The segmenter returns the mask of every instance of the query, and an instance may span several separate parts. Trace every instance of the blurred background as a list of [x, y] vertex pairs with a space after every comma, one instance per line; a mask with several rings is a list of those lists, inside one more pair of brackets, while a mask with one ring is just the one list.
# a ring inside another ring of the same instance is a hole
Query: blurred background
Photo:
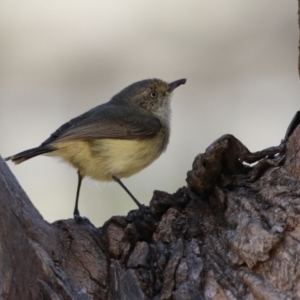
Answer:
[[[299, 78], [297, 68], [298, 48], [297, 1], [267, 0], [254, 0], [250, 1], [228, 0], [224, 2], [207, 0], [191, 1], [77, 1], [27, 1], [19, 2], [4, 0], [0, 5], [0, 155], [5, 157], [38, 145], [63, 123], [97, 105], [107, 101], [124, 87], [138, 80], [156, 77], [169, 81], [184, 78], [189, 80], [174, 92], [172, 103], [172, 134], [167, 152], [145, 170], [123, 181], [131, 191], [141, 202], [148, 204], [155, 189], [173, 193], [185, 184], [186, 172], [190, 170], [195, 156], [206, 149], [214, 140], [226, 133], [234, 134], [252, 151], [279, 144], [292, 117], [299, 108]], [[38, 157], [16, 167], [9, 161], [9, 166], [36, 207], [48, 222], [72, 217], [77, 183], [76, 170], [49, 157]], [[136, 208], [132, 200], [116, 183], [100, 183], [85, 179], [82, 186], [79, 207], [81, 214], [89, 218], [95, 225], [100, 226], [113, 215], [125, 215], [128, 211]]]

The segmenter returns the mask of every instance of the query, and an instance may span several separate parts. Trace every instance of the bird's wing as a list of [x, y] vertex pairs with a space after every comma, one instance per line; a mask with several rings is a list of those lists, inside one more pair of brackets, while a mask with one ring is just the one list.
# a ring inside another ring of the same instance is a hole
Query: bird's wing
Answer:
[[59, 128], [46, 140], [41, 145], [46, 145], [53, 142], [86, 139], [110, 138], [123, 139], [141, 139], [150, 138], [156, 135], [160, 130], [162, 126], [158, 118], [156, 118], [153, 114], [135, 106], [131, 106], [115, 105], [111, 103], [107, 103], [94, 108], [87, 112], [75, 118], [64, 124]]

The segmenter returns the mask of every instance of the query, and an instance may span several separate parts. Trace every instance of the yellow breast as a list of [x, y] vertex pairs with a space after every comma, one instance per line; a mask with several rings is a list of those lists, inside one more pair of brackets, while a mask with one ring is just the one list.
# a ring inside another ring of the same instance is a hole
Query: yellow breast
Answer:
[[112, 181], [112, 174], [120, 178], [128, 177], [140, 171], [152, 163], [156, 159], [157, 159], [166, 148], [168, 141], [168, 134], [163, 130], [153, 138], [149, 139], [137, 140], [101, 139], [60, 142], [52, 144], [58, 149], [55, 151], [50, 153], [51, 156], [57, 156], [69, 163], [79, 170], [82, 176], [88, 176], [94, 179], [102, 181]]

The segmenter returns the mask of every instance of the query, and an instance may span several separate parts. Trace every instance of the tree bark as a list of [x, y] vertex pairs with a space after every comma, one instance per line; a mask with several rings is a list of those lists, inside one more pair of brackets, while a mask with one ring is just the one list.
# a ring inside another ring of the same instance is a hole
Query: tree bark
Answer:
[[187, 173], [187, 187], [183, 187], [173, 194], [155, 191], [149, 207], [129, 212], [127, 216], [112, 217], [100, 228], [96, 228], [86, 219], [77, 224], [73, 219], [47, 223], [35, 208], [17, 182], [4, 161], [0, 158], [0, 299], [7, 299], [157, 299], [273, 299], [300, 299], [300, 155], [300, 111], [294, 118], [281, 145], [253, 153], [232, 135], [224, 135], [195, 158], [192, 170]]
[[[102, 228], [95, 228], [87, 219], [77, 224], [73, 219], [58, 221], [52, 224], [47, 223], [36, 210], [14, 178], [4, 161], [0, 159], [0, 219], [1, 223], [0, 240], [0, 290], [2, 299], [231, 299], [290, 299], [300, 297], [299, 266], [300, 229], [299, 225], [300, 195], [300, 153], [300, 115], [298, 111], [281, 145], [251, 154], [244, 145], [231, 135], [225, 135], [213, 143], [205, 152], [196, 157], [192, 169], [187, 176], [188, 187], [180, 188], [173, 196], [164, 192], [155, 191], [149, 207], [131, 212], [125, 217], [114, 217], [107, 221]], [[258, 161], [253, 167], [242, 162], [252, 163]]]

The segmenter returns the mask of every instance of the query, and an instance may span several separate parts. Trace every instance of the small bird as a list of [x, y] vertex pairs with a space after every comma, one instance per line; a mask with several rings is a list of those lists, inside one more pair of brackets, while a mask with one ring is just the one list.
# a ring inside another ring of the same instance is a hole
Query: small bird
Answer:
[[142, 206], [121, 181], [121, 178], [128, 177], [140, 171], [149, 165], [165, 151], [169, 141], [170, 131], [171, 112], [170, 103], [172, 91], [179, 86], [186, 83], [186, 79], [181, 79], [170, 83], [157, 79], [148, 79], [133, 83], [118, 93], [108, 102], [95, 107], [64, 124], [39, 146], [8, 157], [5, 161], [12, 160], [16, 165], [36, 156], [43, 154], [60, 158], [77, 169], [78, 181], [74, 212], [75, 221], [81, 219], [78, 207], [79, 196], [82, 179], [86, 176], [99, 181], [116, 181], [130, 196], [140, 209]]

